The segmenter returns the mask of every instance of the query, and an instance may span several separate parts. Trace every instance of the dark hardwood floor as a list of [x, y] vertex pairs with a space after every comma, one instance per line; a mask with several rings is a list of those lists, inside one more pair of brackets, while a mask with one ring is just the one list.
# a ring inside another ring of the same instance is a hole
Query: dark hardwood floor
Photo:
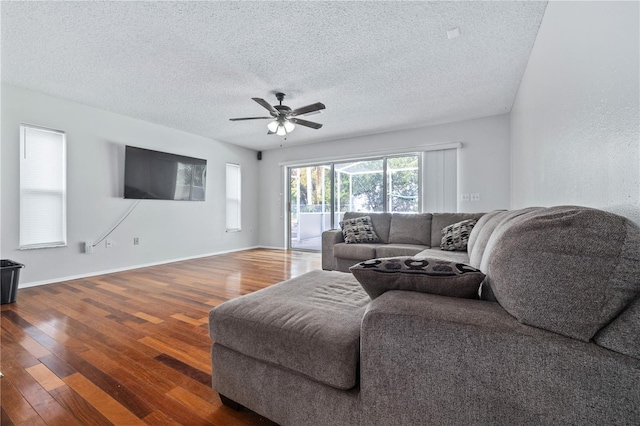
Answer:
[[17, 302], [1, 306], [1, 370], [4, 375], [0, 380], [1, 425], [169, 425], [270, 425], [274, 423], [247, 410], [237, 412], [223, 406], [210, 384], [211, 367], [209, 349], [212, 342], [208, 334], [208, 310], [222, 302], [321, 267], [319, 253], [257, 249], [18, 290]]

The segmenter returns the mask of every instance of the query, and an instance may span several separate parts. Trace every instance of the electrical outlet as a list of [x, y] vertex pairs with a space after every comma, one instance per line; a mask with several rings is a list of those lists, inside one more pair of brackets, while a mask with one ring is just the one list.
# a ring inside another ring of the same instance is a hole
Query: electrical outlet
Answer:
[[134, 237], [133, 240], [133, 244], [135, 245], [139, 245], [140, 241], [139, 243], [139, 237]]
[[88, 253], [87, 254], [93, 253], [93, 249], [94, 249], [92, 241], [89, 240], [84, 242], [84, 253]]
[[468, 194], [461, 194], [461, 201], [469, 201], [470, 199], [470, 195]]
[[108, 248], [112, 248], [113, 246], [113, 241], [111, 240], [106, 240], [105, 243], [105, 247]]
[[471, 201], [480, 201], [480, 194], [478, 193], [475, 193], [471, 194]]

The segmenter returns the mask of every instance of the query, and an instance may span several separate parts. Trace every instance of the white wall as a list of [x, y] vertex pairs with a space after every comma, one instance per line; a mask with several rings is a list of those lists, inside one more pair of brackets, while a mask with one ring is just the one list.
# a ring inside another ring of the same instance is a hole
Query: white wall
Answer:
[[508, 208], [510, 203], [509, 132], [509, 118], [507, 114], [490, 117], [422, 128], [333, 141], [316, 144], [270, 150], [263, 153], [263, 160], [259, 162], [260, 245], [270, 247], [285, 247], [285, 228], [284, 207], [285, 198], [282, 167], [278, 164], [285, 162], [311, 162], [315, 160], [343, 156], [353, 157], [387, 150], [458, 142], [462, 142], [463, 146], [459, 151], [458, 162], [458, 193], [480, 193], [481, 200], [476, 202], [458, 202], [458, 211], [465, 212], [488, 211], [501, 208]]
[[[258, 175], [256, 152], [202, 137], [10, 86], [2, 85], [1, 206], [1, 257], [25, 264], [20, 280], [21, 286], [116, 270], [256, 246], [258, 241], [257, 183]], [[68, 180], [68, 247], [19, 251], [19, 126], [21, 122], [64, 130], [67, 136]], [[101, 243], [91, 255], [82, 253], [82, 241], [97, 240], [122, 218], [135, 201], [123, 199], [124, 148], [126, 144], [207, 159], [208, 163], [206, 202], [190, 202], [143, 200], [131, 214], [109, 238], [114, 241], [114, 247], [108, 249]], [[225, 229], [225, 162], [239, 163], [242, 167], [243, 215], [243, 232], [226, 234]], [[133, 236], [140, 237], [140, 245], [133, 246]]]
[[536, 205], [574, 204], [600, 208], [622, 214], [640, 224], [640, 214], [639, 53], [639, 2], [549, 2], [511, 113], [512, 193], [512, 208]]

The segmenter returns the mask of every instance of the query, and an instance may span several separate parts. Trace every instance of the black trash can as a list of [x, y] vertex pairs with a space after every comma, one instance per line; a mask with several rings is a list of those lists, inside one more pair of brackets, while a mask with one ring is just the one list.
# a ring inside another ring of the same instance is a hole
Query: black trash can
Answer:
[[25, 265], [5, 259], [0, 260], [0, 294], [0, 304], [12, 303], [16, 301], [16, 298], [19, 280], [20, 270], [25, 267]]

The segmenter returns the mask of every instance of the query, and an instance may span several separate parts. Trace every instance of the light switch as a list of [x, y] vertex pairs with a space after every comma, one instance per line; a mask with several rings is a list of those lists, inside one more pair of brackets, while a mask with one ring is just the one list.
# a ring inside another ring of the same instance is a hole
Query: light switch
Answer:
[[480, 194], [478, 193], [472, 193], [471, 196], [471, 201], [480, 201]]
[[461, 201], [470, 201], [470, 195], [468, 194], [461, 194]]

